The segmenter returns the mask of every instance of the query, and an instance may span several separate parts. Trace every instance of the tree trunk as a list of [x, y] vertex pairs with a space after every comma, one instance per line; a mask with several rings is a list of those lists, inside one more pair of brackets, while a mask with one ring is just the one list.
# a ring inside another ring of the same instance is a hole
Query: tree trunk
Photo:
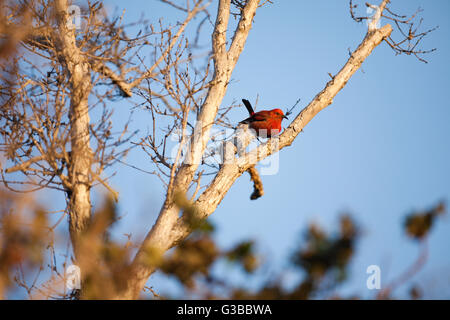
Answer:
[[83, 231], [89, 223], [91, 212], [90, 191], [92, 182], [90, 176], [92, 160], [92, 151], [90, 147], [90, 137], [89, 126], [90, 124], [88, 98], [92, 86], [88, 63], [76, 45], [75, 32], [74, 28], [69, 28], [67, 24], [68, 18], [67, 8], [68, 8], [67, 0], [57, 0], [56, 3], [58, 26], [57, 34], [54, 35], [58, 46], [57, 50], [60, 57], [67, 70], [70, 79], [71, 89], [70, 114], [69, 112], [71, 145], [70, 162], [68, 166], [70, 186], [66, 186], [69, 200], [69, 227], [72, 244], [74, 252], [77, 257], [77, 248], [78, 240]]

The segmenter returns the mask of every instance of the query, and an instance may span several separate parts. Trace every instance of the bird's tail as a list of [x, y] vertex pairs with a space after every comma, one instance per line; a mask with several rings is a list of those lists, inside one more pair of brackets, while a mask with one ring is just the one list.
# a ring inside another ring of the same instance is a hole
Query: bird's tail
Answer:
[[254, 111], [249, 101], [245, 99], [242, 99], [242, 101], [248, 111], [250, 116], [252, 116], [254, 113]]

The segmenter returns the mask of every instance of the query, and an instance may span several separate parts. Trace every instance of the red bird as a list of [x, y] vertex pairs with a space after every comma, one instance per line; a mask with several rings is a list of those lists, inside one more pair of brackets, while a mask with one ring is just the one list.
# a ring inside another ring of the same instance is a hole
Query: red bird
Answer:
[[[247, 109], [250, 115], [250, 117], [240, 122], [240, 123], [244, 123], [249, 124], [249, 127], [257, 132], [257, 136], [263, 135], [263, 136], [267, 133], [266, 137], [271, 137], [272, 133], [277, 135], [281, 130], [281, 124], [282, 120], [287, 118], [281, 109], [266, 110], [260, 111], [255, 113], [249, 101], [245, 99], [241, 99]], [[264, 130], [266, 131], [259, 131]]]

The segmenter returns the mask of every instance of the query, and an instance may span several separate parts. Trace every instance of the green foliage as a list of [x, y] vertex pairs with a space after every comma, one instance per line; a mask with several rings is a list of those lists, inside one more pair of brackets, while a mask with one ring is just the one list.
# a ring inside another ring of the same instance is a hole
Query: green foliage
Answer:
[[446, 210], [445, 206], [446, 205], [442, 202], [437, 205], [424, 212], [412, 213], [406, 217], [404, 225], [406, 230], [407, 235], [417, 240], [421, 240], [428, 235], [429, 232], [437, 217], [444, 214]]
[[246, 272], [251, 273], [257, 269], [258, 265], [258, 259], [254, 251], [254, 241], [244, 241], [244, 242], [237, 244], [235, 248], [231, 249], [226, 255], [227, 259], [232, 262], [240, 263], [243, 267]]
[[309, 276], [314, 279], [324, 276], [328, 272], [337, 271], [340, 276], [335, 279], [340, 281], [345, 279], [345, 269], [354, 252], [354, 246], [357, 236], [357, 230], [353, 222], [350, 217], [346, 215], [341, 217], [340, 224], [340, 233], [336, 236], [327, 235], [317, 225], [311, 225], [306, 234], [306, 246], [297, 251], [293, 257], [293, 263], [304, 269]]
[[197, 236], [185, 241], [175, 248], [174, 252], [169, 257], [165, 259], [161, 266], [162, 271], [168, 274], [174, 275], [181, 283], [189, 288], [194, 288], [194, 276], [201, 274], [208, 277], [210, 268], [219, 255], [219, 251], [214, 242], [209, 236], [204, 235], [202, 236]]
[[[329, 297], [330, 290], [334, 290], [347, 279], [349, 265], [354, 255], [356, 246], [360, 236], [359, 228], [349, 214], [340, 217], [336, 232], [327, 232], [315, 224], [311, 224], [306, 230], [291, 257], [290, 271], [298, 275], [299, 282], [290, 284], [288, 290], [282, 285], [283, 273], [269, 276], [261, 287], [256, 291], [233, 285], [225, 274], [217, 274], [213, 267], [224, 261], [229, 268], [246, 272], [244, 276], [250, 278], [261, 269], [263, 259], [256, 250], [257, 244], [251, 240], [244, 240], [227, 249], [220, 249], [213, 238], [214, 226], [200, 219], [195, 207], [184, 196], [176, 195], [175, 203], [184, 210], [184, 219], [193, 218], [193, 231], [188, 238], [166, 254], [156, 248], [147, 248], [146, 254], [147, 263], [177, 280], [185, 290], [185, 297], [205, 298], [262, 299], [305, 299]], [[85, 231], [79, 244], [80, 258], [76, 262], [82, 271], [82, 289], [67, 293], [52, 294], [68, 299], [107, 299], [112, 298], [125, 287], [127, 275], [132, 270], [130, 263], [134, 248], [130, 240], [125, 245], [113, 241], [109, 235], [110, 229], [118, 219], [116, 204], [112, 198], [106, 198], [102, 206], [97, 210]], [[0, 191], [0, 294], [13, 287], [14, 282], [30, 291], [35, 287], [26, 287], [23, 277], [19, 279], [14, 275], [19, 266], [25, 272], [33, 272], [35, 268], [43, 269], [45, 252], [52, 240], [46, 212], [31, 201]], [[427, 237], [438, 216], [445, 212], [445, 205], [441, 203], [425, 211], [409, 214], [405, 220], [405, 232], [414, 239], [421, 240]], [[421, 289], [414, 285], [410, 291], [411, 299], [421, 298]], [[51, 271], [59, 274], [55, 265]], [[163, 297], [151, 290], [157, 298]]]
[[23, 273], [29, 272], [37, 267], [41, 266], [43, 262], [43, 256], [46, 246], [49, 241], [49, 229], [47, 225], [47, 218], [43, 210], [30, 199], [12, 194], [0, 189], [0, 298], [4, 295], [5, 290], [11, 287], [16, 278], [15, 274], [17, 269], [20, 267]]
[[175, 192], [173, 201], [175, 205], [183, 211], [183, 217], [184, 219], [193, 231], [197, 231], [206, 233], [210, 233], [214, 231], [214, 226], [208, 222], [208, 220], [201, 218], [197, 209], [192, 203], [192, 201], [188, 200], [185, 193], [179, 192]]

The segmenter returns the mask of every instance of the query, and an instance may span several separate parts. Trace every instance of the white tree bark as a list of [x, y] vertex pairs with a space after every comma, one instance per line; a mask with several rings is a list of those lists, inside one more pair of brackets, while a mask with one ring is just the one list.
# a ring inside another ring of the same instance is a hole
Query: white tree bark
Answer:
[[57, 12], [58, 24], [58, 28], [53, 36], [57, 41], [60, 58], [66, 67], [70, 77], [71, 91], [70, 111], [69, 115], [70, 125], [71, 147], [69, 171], [69, 178], [70, 186], [67, 186], [70, 201], [69, 206], [69, 229], [75, 256], [77, 255], [77, 248], [78, 238], [89, 222], [91, 213], [91, 206], [90, 195], [91, 181], [90, 176], [92, 160], [92, 152], [90, 146], [89, 124], [90, 124], [88, 99], [92, 84], [88, 63], [76, 45], [75, 32], [74, 28], [68, 28], [67, 22], [69, 17], [67, 11], [68, 5], [67, 0], [57, 0], [55, 3]]
[[227, 86], [236, 63], [242, 51], [249, 32], [260, 0], [249, 0], [243, 10], [228, 51], [226, 45], [226, 37], [230, 12], [230, 0], [220, 0], [212, 40], [212, 44], [214, 64], [214, 75], [206, 98], [197, 119], [197, 124], [190, 142], [189, 151], [185, 161], [178, 170], [172, 181], [173, 189], [169, 190], [166, 199], [155, 224], [146, 237], [133, 263], [133, 271], [126, 290], [119, 298], [137, 298], [154, 268], [146, 263], [148, 251], [155, 249], [164, 252], [176, 244], [174, 229], [178, 222], [180, 209], [173, 203], [174, 191], [181, 192], [186, 192], [194, 177], [209, 138], [211, 126], [214, 122], [218, 109], [226, 92]]

